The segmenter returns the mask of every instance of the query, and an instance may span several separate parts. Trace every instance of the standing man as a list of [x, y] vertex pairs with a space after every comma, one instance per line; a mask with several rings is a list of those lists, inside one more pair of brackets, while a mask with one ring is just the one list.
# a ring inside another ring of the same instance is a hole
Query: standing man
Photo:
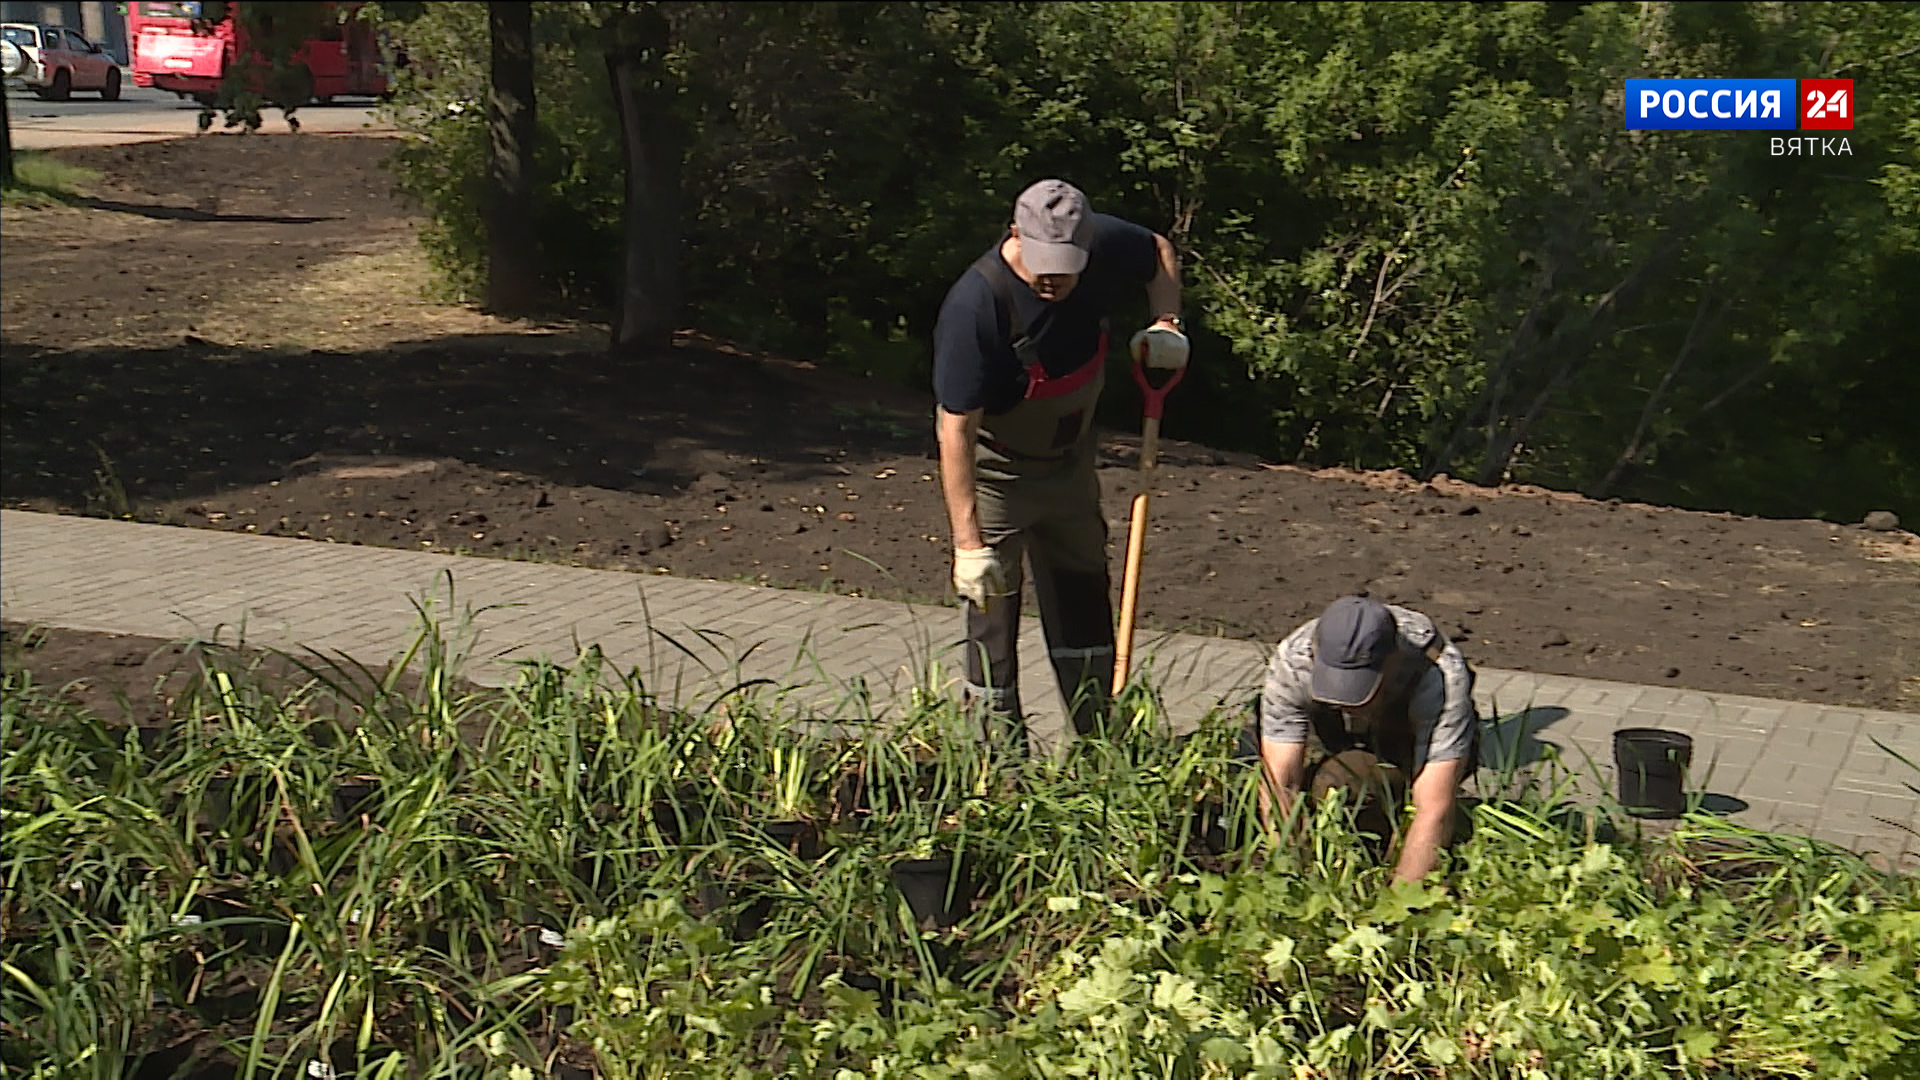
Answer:
[[1478, 722], [1471, 696], [1473, 676], [1461, 654], [1425, 614], [1352, 595], [1334, 601], [1319, 618], [1302, 625], [1277, 646], [1270, 661], [1260, 705], [1260, 751], [1265, 773], [1261, 804], [1269, 819], [1287, 817], [1299, 792], [1311, 789], [1315, 798], [1346, 788], [1361, 828], [1386, 839], [1395, 836], [1410, 784], [1415, 815], [1403, 838], [1394, 879], [1419, 880], [1437, 864], [1438, 851], [1463, 827], [1456, 794], [1476, 760]]
[[1023, 558], [1030, 564], [1050, 656], [1077, 733], [1089, 734], [1105, 711], [1114, 662], [1114, 629], [1092, 420], [1105, 375], [1111, 311], [1130, 293], [1144, 287], [1153, 324], [1133, 337], [1130, 349], [1152, 367], [1179, 369], [1190, 353], [1180, 316], [1178, 260], [1169, 240], [1143, 227], [1091, 211], [1082, 192], [1061, 180], [1048, 178], [1020, 194], [1008, 232], [951, 287], [935, 328], [934, 383], [942, 483], [955, 546], [953, 581], [965, 611], [967, 696], [988, 712], [990, 742], [1017, 737], [1016, 751], [1025, 754], [1027, 741], [1017, 684], [1017, 646]]

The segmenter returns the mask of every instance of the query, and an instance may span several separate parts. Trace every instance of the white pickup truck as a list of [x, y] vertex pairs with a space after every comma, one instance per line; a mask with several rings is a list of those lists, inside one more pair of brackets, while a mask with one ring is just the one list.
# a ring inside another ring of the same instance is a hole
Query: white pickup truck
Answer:
[[25, 23], [0, 23], [0, 60], [7, 85], [23, 85], [45, 100], [66, 100], [74, 90], [98, 90], [103, 100], [112, 101], [120, 97], [122, 73], [111, 55], [102, 46], [92, 43], [71, 28]]

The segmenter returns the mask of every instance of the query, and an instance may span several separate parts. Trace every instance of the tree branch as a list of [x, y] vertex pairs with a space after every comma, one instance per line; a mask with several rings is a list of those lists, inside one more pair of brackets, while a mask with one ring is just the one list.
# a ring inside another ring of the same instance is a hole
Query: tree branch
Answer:
[[1726, 303], [1715, 304], [1713, 289], [1710, 284], [1702, 292], [1695, 316], [1673, 360], [1645, 403], [1632, 433], [1623, 449], [1601, 481], [1587, 494], [1595, 500], [1603, 500], [1645, 448], [1644, 441], [1653, 419], [1677, 376], [1712, 324], [1726, 311]]
[[1676, 228], [1671, 236], [1612, 287], [1592, 303], [1583, 317], [1563, 321], [1535, 355], [1557, 354], [1565, 357], [1518, 419], [1497, 431], [1498, 415], [1489, 416], [1490, 432], [1487, 452], [1475, 477], [1479, 484], [1497, 483], [1510, 467], [1514, 452], [1544, 408], [1569, 382], [1591, 352], [1596, 327], [1615, 314], [1626, 301], [1639, 291], [1655, 268], [1676, 253], [1690, 233]]
[[1694, 414], [1691, 420], [1696, 421], [1753, 383], [1773, 365], [1773, 360], [1769, 357], [1756, 364], [1720, 393], [1701, 406]]
[[1492, 416], [1504, 391], [1504, 385], [1522, 358], [1533, 351], [1522, 344], [1536, 335], [1538, 322], [1543, 317], [1558, 268], [1557, 259], [1550, 252], [1540, 259], [1540, 268], [1535, 275], [1526, 311], [1510, 337], [1506, 348], [1488, 371], [1486, 380], [1475, 403], [1460, 419], [1441, 448], [1429, 458], [1422, 470], [1422, 478], [1427, 479], [1448, 468], [1462, 449], [1468, 435], [1478, 427], [1482, 416]]

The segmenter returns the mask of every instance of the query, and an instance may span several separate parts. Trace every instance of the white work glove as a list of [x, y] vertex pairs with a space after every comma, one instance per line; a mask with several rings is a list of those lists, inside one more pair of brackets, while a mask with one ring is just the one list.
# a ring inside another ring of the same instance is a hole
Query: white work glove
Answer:
[[955, 549], [953, 575], [954, 587], [959, 596], [984, 609], [990, 596], [1006, 595], [1006, 573], [994, 549], [989, 546], [975, 549]]
[[1132, 337], [1129, 348], [1132, 356], [1143, 361], [1146, 366], [1161, 369], [1181, 369], [1188, 363], [1190, 348], [1188, 338], [1177, 330], [1155, 326], [1140, 331]]

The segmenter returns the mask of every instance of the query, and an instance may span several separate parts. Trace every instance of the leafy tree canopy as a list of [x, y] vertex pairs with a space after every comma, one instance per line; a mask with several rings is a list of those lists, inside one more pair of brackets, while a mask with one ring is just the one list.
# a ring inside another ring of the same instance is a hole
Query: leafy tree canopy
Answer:
[[[686, 318], [710, 331], [899, 379], [925, 380], [931, 324], [947, 286], [1002, 228], [1014, 193], [1040, 175], [1066, 176], [1106, 209], [1165, 232], [1182, 248], [1199, 348], [1194, 378], [1168, 413], [1168, 431], [1290, 460], [1506, 479], [1702, 508], [1853, 519], [1878, 507], [1920, 519], [1920, 456], [1907, 412], [1920, 396], [1920, 319], [1905, 300], [1920, 291], [1920, 9], [1900, 3], [1567, 4], [915, 3], [665, 3], [673, 44], [660, 69], [682, 144]], [[536, 201], [550, 290], [574, 303], [605, 304], [620, 286], [623, 156], [603, 58], [637, 3], [536, 3], [540, 123]], [[412, 134], [399, 175], [432, 215], [426, 240], [452, 284], [473, 291], [485, 269], [477, 178], [485, 176], [485, 17], [482, 4], [429, 4], [397, 28], [413, 58], [397, 114]], [[1860, 109], [1844, 155], [1775, 154], [1772, 133], [1624, 131], [1621, 80], [1641, 76], [1852, 77]], [[1132, 428], [1138, 403], [1117, 392], [1106, 403], [1110, 423]]]

